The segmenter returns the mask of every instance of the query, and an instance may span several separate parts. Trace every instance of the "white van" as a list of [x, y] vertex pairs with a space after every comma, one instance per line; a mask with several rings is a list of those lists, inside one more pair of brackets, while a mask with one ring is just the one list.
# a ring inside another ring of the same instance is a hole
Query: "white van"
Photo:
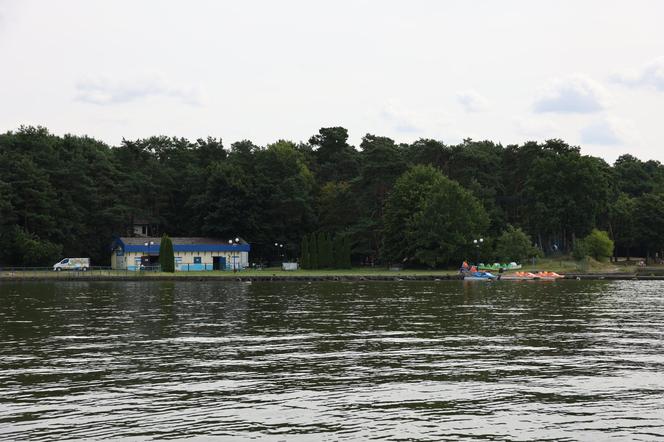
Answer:
[[53, 271], [72, 270], [87, 271], [90, 266], [90, 258], [66, 258], [61, 261], [53, 265]]

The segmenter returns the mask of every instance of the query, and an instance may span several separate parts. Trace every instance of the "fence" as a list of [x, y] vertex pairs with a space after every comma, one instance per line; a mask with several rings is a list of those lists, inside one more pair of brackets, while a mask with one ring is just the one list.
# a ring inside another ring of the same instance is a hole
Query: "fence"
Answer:
[[[56, 271], [51, 267], [0, 267], [0, 279], [5, 278], [13, 278], [17, 277], [22, 279], [35, 278], [61, 278], [65, 279], [78, 278], [111, 277], [115, 276], [122, 277], [150, 276], [156, 272], [161, 272], [161, 266], [130, 266], [126, 269], [114, 269], [104, 266], [91, 266], [87, 270], [77, 269]], [[215, 270], [212, 264], [182, 264], [175, 267], [177, 272], [194, 272], [205, 271], [209, 272]], [[228, 265], [221, 271], [233, 271], [232, 267]], [[239, 267], [234, 271], [241, 271], [245, 268]]]
[[52, 267], [0, 267], [0, 278], [10, 278], [14, 277], [27, 278], [69, 278], [91, 278], [105, 276], [133, 276], [148, 275], [154, 272], [158, 272], [161, 270], [160, 266], [143, 267], [138, 270], [120, 270], [109, 267], [101, 266], [91, 266], [86, 270], [78, 269], [54, 271]]

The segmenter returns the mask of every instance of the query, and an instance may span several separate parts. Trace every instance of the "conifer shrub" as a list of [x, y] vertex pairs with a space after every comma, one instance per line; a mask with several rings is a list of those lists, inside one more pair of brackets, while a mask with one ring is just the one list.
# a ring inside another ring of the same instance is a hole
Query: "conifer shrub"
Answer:
[[164, 234], [161, 240], [160, 247], [160, 251], [159, 260], [162, 272], [175, 273], [175, 265], [174, 252], [173, 245], [171, 240], [168, 236]]

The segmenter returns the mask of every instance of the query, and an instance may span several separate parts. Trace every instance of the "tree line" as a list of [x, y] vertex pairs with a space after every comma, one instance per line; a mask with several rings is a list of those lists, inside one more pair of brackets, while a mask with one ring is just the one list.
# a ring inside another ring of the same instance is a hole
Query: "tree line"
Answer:
[[323, 232], [309, 234], [304, 235], [300, 248], [300, 266], [304, 269], [346, 269], [351, 268], [351, 249], [349, 237], [342, 235], [333, 236]]
[[[109, 243], [114, 235], [122, 235], [135, 220], [148, 220], [169, 236], [243, 237], [252, 244], [252, 260], [274, 260], [280, 256], [273, 243], [284, 244], [287, 256], [305, 258], [301, 250], [303, 237], [324, 233], [347, 243], [353, 263], [400, 263], [437, 267], [449, 265], [480, 252], [483, 260], [501, 259], [499, 237], [516, 230], [529, 236], [540, 253], [571, 253], [577, 240], [597, 229], [608, 232], [620, 255], [653, 255], [664, 249], [664, 165], [623, 154], [614, 164], [581, 153], [580, 148], [558, 140], [507, 145], [469, 139], [450, 145], [430, 138], [400, 144], [389, 138], [367, 133], [357, 147], [348, 144], [348, 131], [342, 127], [323, 127], [306, 142], [278, 141], [261, 147], [246, 139], [225, 147], [220, 139], [211, 137], [195, 140], [161, 136], [123, 142], [113, 147], [87, 136], [55, 136], [42, 127], [24, 127], [0, 135], [0, 265], [49, 265], [63, 256], [89, 256], [97, 266], [110, 263]], [[472, 240], [479, 237], [486, 239], [478, 251]]]

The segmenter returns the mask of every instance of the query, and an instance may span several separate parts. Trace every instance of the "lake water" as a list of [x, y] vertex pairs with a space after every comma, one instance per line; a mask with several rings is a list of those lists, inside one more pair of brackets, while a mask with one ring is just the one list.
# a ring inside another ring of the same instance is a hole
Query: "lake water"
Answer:
[[0, 283], [0, 440], [109, 439], [214, 438], [220, 440], [419, 440], [480, 439], [503, 440], [652, 440], [664, 438], [664, 282], [630, 281], [487, 282], [289, 283], [182, 282], [92, 283]]

